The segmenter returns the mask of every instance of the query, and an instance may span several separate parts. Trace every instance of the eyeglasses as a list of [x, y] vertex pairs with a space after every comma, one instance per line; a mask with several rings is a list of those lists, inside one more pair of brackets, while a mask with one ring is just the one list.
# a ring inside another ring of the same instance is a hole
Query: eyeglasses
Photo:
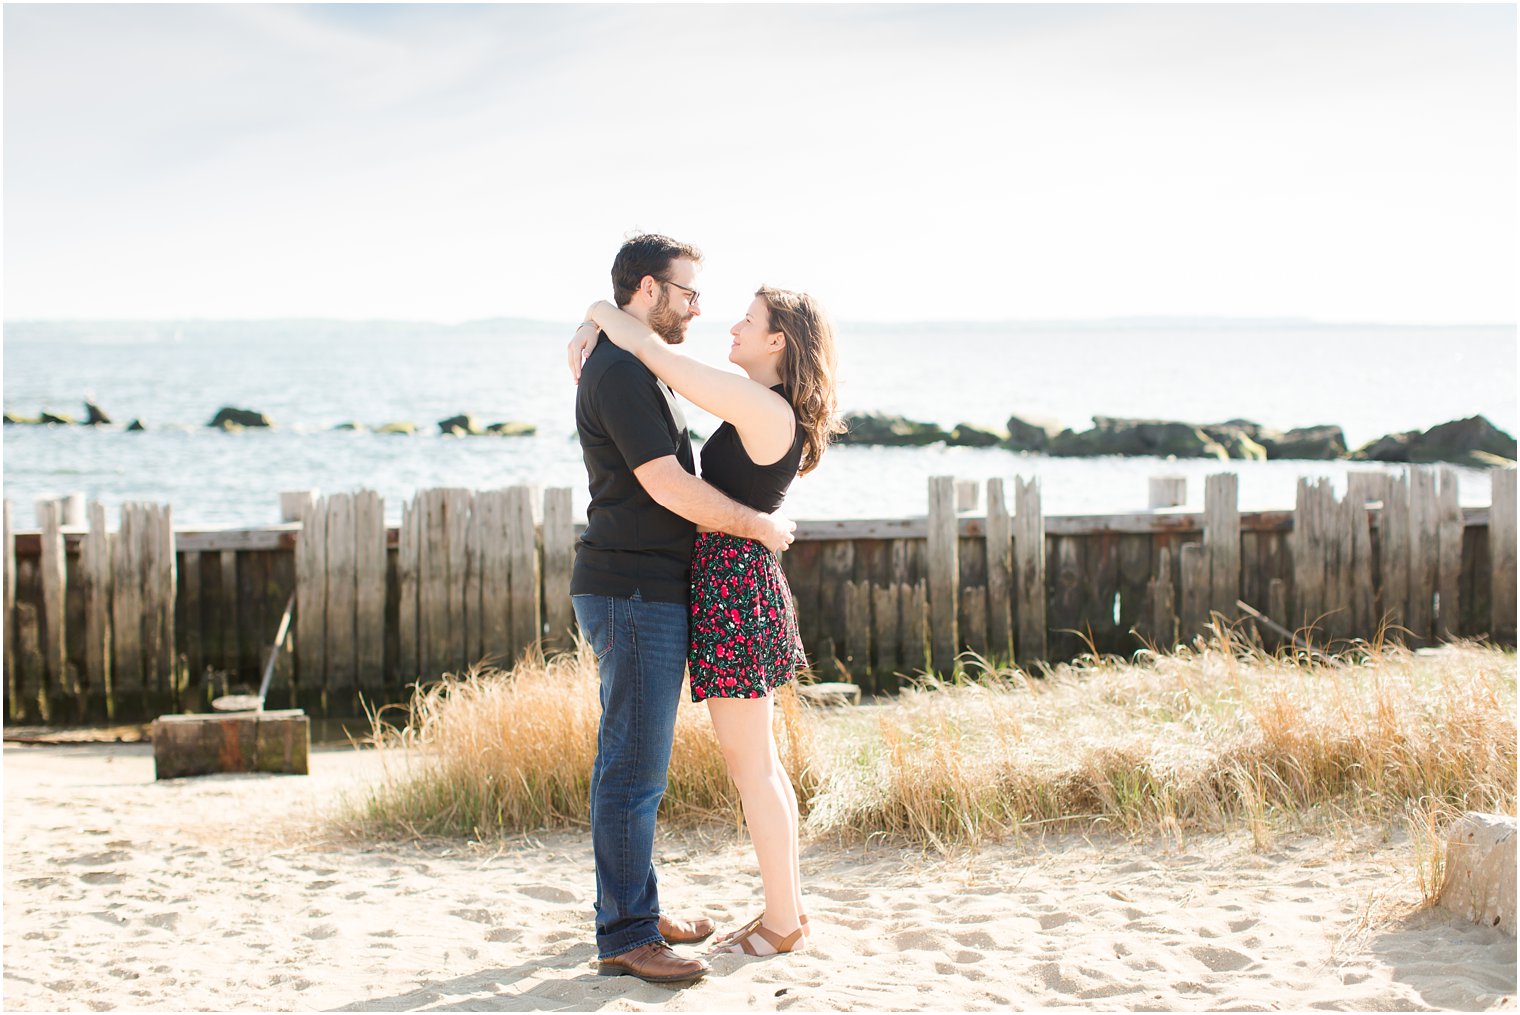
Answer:
[[700, 300], [700, 291], [690, 288], [670, 280], [662, 280], [667, 284], [672, 285], [681, 290], [689, 294], [691, 304], [697, 304]]

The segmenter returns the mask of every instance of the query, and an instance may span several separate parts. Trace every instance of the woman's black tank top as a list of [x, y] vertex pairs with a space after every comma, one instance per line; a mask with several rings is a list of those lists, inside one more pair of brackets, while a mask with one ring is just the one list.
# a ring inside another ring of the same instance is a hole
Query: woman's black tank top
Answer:
[[[756, 465], [746, 451], [735, 428], [725, 421], [704, 444], [700, 455], [702, 479], [736, 501], [761, 512], [772, 512], [779, 508], [791, 483], [798, 473], [805, 436], [799, 420], [791, 448], [777, 463], [764, 466]], [[782, 384], [770, 389], [786, 396]]]

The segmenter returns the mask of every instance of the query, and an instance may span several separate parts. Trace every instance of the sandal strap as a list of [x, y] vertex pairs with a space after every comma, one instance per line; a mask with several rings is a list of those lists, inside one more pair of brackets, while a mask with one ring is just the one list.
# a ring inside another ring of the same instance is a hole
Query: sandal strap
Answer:
[[[768, 929], [762, 923], [755, 928], [755, 933], [764, 939], [773, 949], [777, 953], [790, 952], [802, 935], [801, 925], [790, 934], [784, 938], [779, 934]], [[746, 938], [746, 946], [749, 938]]]

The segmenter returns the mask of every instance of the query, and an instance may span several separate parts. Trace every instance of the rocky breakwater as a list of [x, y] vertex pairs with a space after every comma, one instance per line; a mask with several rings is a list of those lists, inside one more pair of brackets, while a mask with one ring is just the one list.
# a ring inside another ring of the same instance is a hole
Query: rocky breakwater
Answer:
[[1474, 467], [1512, 466], [1516, 458], [1516, 440], [1481, 416], [1442, 424], [1425, 431], [1410, 431], [1381, 437], [1353, 451], [1348, 448], [1342, 427], [1328, 424], [1282, 430], [1244, 419], [1205, 424], [1166, 420], [1094, 416], [1092, 428], [1078, 432], [1038, 418], [1011, 416], [1002, 430], [993, 430], [962, 423], [948, 430], [938, 424], [878, 413], [847, 414], [847, 431], [838, 441], [843, 444], [886, 446], [919, 446], [941, 443], [952, 446], [990, 447], [1062, 457], [1141, 456], [1259, 461], [1272, 460], [1353, 460], [1391, 462], [1447, 462]]

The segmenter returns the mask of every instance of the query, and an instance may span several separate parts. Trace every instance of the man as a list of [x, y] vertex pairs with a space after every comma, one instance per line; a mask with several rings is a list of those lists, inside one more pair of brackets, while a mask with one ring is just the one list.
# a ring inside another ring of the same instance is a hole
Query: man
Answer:
[[[579, 370], [576, 417], [591, 493], [587, 528], [577, 546], [571, 589], [578, 625], [598, 656], [602, 712], [591, 784], [591, 822], [596, 871], [596, 926], [601, 975], [633, 975], [654, 982], [682, 982], [705, 975], [707, 963], [675, 954], [669, 944], [698, 942], [713, 934], [712, 920], [685, 921], [661, 914], [652, 856], [656, 814], [666, 786], [676, 713], [688, 647], [688, 571], [696, 523], [759, 541], [776, 551], [791, 543], [794, 523], [741, 506], [696, 477], [690, 440], [676, 395], [635, 358], [602, 337]], [[624, 243], [611, 269], [616, 304], [673, 345], [682, 342], [689, 322], [700, 314], [697, 274], [702, 254], [695, 248], [659, 235], [640, 235]]]

